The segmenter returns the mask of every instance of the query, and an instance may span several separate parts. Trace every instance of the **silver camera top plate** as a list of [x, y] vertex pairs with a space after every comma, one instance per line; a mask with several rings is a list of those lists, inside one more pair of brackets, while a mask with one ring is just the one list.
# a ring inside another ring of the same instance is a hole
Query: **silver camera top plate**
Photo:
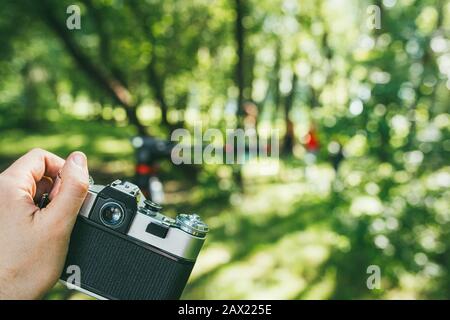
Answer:
[[[178, 215], [177, 219], [173, 219], [160, 213], [156, 207], [150, 210], [145, 198], [142, 194], [137, 186], [129, 182], [124, 182], [117, 180], [110, 184], [109, 186], [119, 191], [128, 194], [136, 199], [138, 209], [133, 219], [129, 229], [126, 235], [160, 249], [176, 256], [189, 260], [195, 260], [204, 242], [208, 227], [200, 219], [197, 215]], [[98, 194], [107, 186], [99, 185], [90, 185], [88, 193], [79, 213], [82, 217], [89, 218], [95, 204]], [[148, 232], [147, 227], [151, 224], [158, 224], [167, 227], [167, 232], [163, 238]]]

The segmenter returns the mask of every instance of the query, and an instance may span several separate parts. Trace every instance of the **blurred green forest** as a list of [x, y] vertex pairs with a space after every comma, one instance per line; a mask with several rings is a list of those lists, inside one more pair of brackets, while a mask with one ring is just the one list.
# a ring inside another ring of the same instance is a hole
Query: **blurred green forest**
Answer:
[[[99, 184], [133, 176], [134, 160], [130, 139], [139, 133], [167, 139], [175, 128], [193, 129], [195, 125], [222, 130], [252, 126], [263, 136], [276, 129], [280, 130], [281, 159], [252, 159], [243, 166], [201, 165], [194, 180], [183, 174], [184, 168], [161, 162], [168, 214], [193, 211], [203, 216], [212, 230], [184, 293], [184, 299], [285, 299], [450, 298], [450, 181], [449, 150], [450, 3], [443, 0], [162, 0], [84, 0], [75, 2], [63, 0], [1, 0], [0, 25], [0, 170], [34, 146], [44, 148], [63, 156], [78, 148], [88, 155], [91, 174]], [[57, 284], [46, 299], [82, 299], [86, 297]], [[75, 3], [81, 9], [80, 30], [66, 27], [67, 8]], [[380, 266], [382, 288], [369, 290], [366, 283], [369, 265]], [[379, 13], [380, 28], [370, 28], [375, 13]], [[316, 149], [307, 148], [313, 135], [317, 142]]]

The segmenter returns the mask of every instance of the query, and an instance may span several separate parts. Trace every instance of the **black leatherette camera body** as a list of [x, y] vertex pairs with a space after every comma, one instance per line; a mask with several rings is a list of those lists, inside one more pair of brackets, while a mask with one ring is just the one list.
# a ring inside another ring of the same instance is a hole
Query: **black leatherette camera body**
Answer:
[[[155, 248], [130, 240], [127, 236], [112, 232], [108, 228], [95, 223], [83, 217], [78, 217], [70, 242], [69, 251], [64, 270], [71, 265], [79, 266], [81, 273], [81, 288], [107, 299], [179, 299], [186, 284], [195, 262], [174, 257]], [[66, 280], [69, 275], [63, 272], [61, 279]]]

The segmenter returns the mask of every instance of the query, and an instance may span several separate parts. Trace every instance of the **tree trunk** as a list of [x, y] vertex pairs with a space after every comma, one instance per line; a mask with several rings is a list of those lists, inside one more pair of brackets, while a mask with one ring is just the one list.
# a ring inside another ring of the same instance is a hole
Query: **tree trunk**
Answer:
[[155, 66], [154, 60], [156, 60], [153, 53], [152, 60], [147, 67], [148, 77], [148, 81], [155, 95], [156, 100], [157, 100], [160, 107], [161, 113], [161, 119], [162, 123], [168, 130], [172, 130], [172, 125], [169, 123], [167, 115], [168, 113], [168, 106], [166, 102], [164, 91], [163, 82], [162, 77], [158, 76]]
[[[245, 11], [244, 6], [243, 0], [235, 0], [235, 9], [236, 13], [235, 28], [235, 34], [236, 48], [237, 60], [235, 72], [235, 79], [236, 85], [238, 89], [237, 108], [237, 127], [241, 129], [244, 125], [244, 96], [245, 80], [244, 73], [245, 62], [244, 64], [245, 54], [244, 42], [245, 36], [245, 29], [243, 25], [244, 11]], [[233, 165], [233, 177], [236, 184], [241, 191], [243, 188], [242, 165]]]
[[[169, 131], [175, 128], [175, 126], [170, 124], [168, 120], [168, 106], [166, 98], [164, 92], [164, 76], [158, 73], [158, 71], [156, 67], [157, 63], [157, 58], [153, 49], [150, 60], [146, 68], [147, 72], [147, 81], [149, 86], [152, 90], [161, 110], [161, 122]], [[147, 28], [145, 13], [141, 10], [136, 2], [129, 2], [128, 4], [131, 10], [135, 17], [138, 22], [141, 29], [146, 38], [150, 41], [153, 47], [155, 44], [155, 38], [152, 32], [151, 28]]]
[[244, 112], [243, 108], [244, 98], [245, 79], [244, 74], [244, 56], [245, 52], [244, 45], [245, 30], [243, 25], [244, 11], [245, 11], [243, 1], [241, 0], [235, 0], [236, 19], [235, 22], [235, 38], [236, 44], [237, 60], [235, 73], [236, 79], [236, 85], [238, 89], [237, 109], [238, 125], [241, 128]]
[[277, 46], [276, 44], [275, 60], [276, 58], [273, 72], [274, 82], [274, 91], [273, 102], [274, 102], [273, 119], [271, 119], [275, 122], [277, 118], [280, 103], [281, 103], [280, 83], [280, 79], [281, 57], [281, 44], [278, 40]]
[[292, 154], [294, 143], [295, 136], [294, 133], [294, 123], [290, 120], [289, 115], [293, 105], [295, 99], [297, 82], [298, 82], [298, 78], [295, 72], [293, 72], [292, 81], [292, 87], [285, 101], [284, 116], [285, 121], [286, 133], [284, 137], [283, 148], [283, 153], [288, 155]]
[[21, 71], [22, 76], [24, 85], [23, 92], [23, 107], [24, 105], [23, 123], [24, 127], [31, 130], [36, 130], [39, 126], [39, 114], [38, 110], [39, 106], [38, 95], [36, 88], [36, 84], [33, 79], [31, 75], [32, 64], [27, 62]]

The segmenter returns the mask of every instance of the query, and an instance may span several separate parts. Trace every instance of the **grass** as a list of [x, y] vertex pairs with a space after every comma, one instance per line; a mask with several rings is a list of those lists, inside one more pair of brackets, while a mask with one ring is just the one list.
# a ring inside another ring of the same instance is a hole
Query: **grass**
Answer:
[[[412, 257], [417, 250], [409, 239], [414, 239], [416, 234], [413, 228], [400, 230], [388, 236], [397, 247], [394, 255], [374, 245], [373, 224], [385, 214], [380, 212], [380, 217], [365, 215], [353, 216], [351, 210], [353, 200], [364, 194], [365, 179], [371, 183], [376, 182], [376, 170], [362, 168], [369, 173], [361, 175], [361, 186], [344, 186], [347, 180], [353, 183], [347, 168], [357, 168], [358, 164], [346, 164], [343, 178], [336, 177], [333, 169], [327, 164], [317, 164], [306, 167], [294, 161], [288, 162], [254, 164], [244, 169], [245, 193], [237, 192], [233, 187], [226, 169], [218, 168], [218, 178], [206, 169], [200, 176], [197, 183], [184, 184], [181, 178], [163, 182], [169, 191], [166, 211], [172, 216], [179, 212], [194, 211], [200, 214], [212, 228], [182, 297], [184, 299], [299, 299], [354, 298], [393, 298], [448, 297], [448, 290], [442, 289], [449, 280], [446, 272], [434, 278], [421, 271], [414, 272]], [[31, 135], [23, 131], [15, 130], [3, 132], [0, 138], [0, 168], [5, 168], [10, 162], [33, 147], [40, 147], [64, 156], [76, 149], [84, 151], [88, 155], [91, 172], [98, 183], [106, 183], [116, 178], [131, 177], [133, 170], [133, 153], [128, 139], [132, 133], [125, 130], [118, 130], [106, 124], [80, 122]], [[369, 290], [366, 285], [368, 265], [381, 264], [383, 272], [381, 290]], [[47, 295], [46, 299], [86, 299], [85, 295], [69, 290], [59, 284]], [[259, 180], [258, 172], [271, 170], [274, 175]], [[396, 216], [400, 223], [409, 217], [416, 217], [420, 211], [414, 210], [406, 218]], [[444, 261], [448, 251], [444, 251], [439, 258]], [[428, 215], [420, 224], [428, 223], [430, 219]], [[172, 171], [168, 165], [165, 170]]]

